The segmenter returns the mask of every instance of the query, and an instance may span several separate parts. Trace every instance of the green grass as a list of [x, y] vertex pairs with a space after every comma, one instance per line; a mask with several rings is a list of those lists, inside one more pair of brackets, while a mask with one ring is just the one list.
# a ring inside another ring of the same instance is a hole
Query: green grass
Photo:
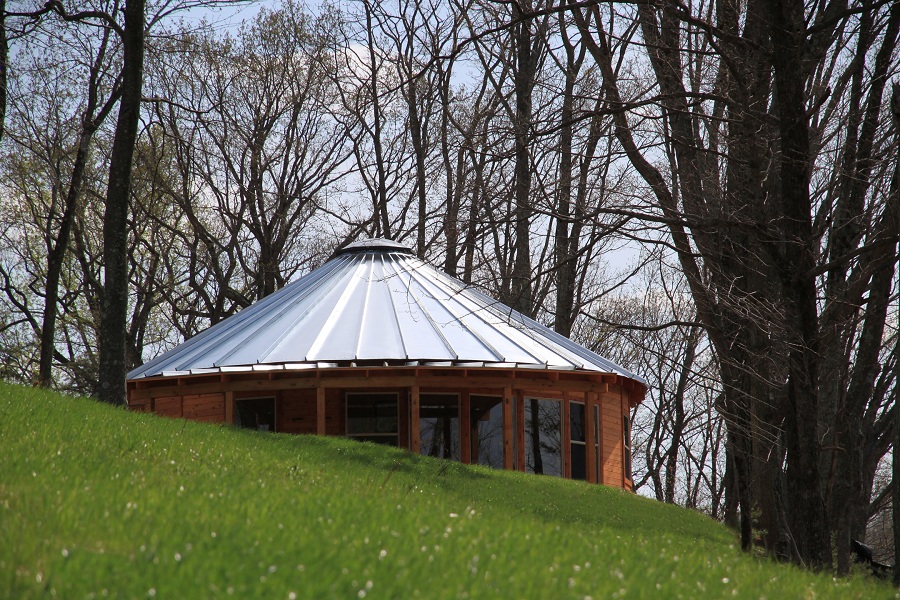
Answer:
[[0, 383], [0, 598], [146, 598], [365, 598], [892, 598], [893, 588], [860, 579], [836, 581], [740, 553], [732, 532], [701, 515], [600, 486], [466, 466], [348, 440], [269, 434], [130, 413], [89, 401]]

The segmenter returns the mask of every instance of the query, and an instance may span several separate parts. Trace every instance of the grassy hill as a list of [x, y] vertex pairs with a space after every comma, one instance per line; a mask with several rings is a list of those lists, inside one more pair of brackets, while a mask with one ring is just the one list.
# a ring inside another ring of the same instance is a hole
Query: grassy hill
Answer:
[[466, 466], [348, 440], [267, 434], [130, 413], [89, 401], [0, 383], [0, 598], [54, 597], [59, 598], [351, 598], [862, 598], [895, 597], [892, 587], [862, 580], [836, 581], [742, 554], [731, 531], [701, 515], [600, 486]]

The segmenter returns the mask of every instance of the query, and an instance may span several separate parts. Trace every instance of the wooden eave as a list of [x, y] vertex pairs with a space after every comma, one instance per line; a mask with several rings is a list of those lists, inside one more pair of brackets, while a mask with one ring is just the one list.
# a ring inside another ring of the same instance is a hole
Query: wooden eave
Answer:
[[350, 389], [416, 386], [427, 389], [457, 389], [502, 390], [509, 387], [528, 392], [607, 392], [610, 385], [619, 386], [628, 393], [630, 407], [637, 406], [643, 399], [646, 389], [644, 384], [618, 374], [578, 371], [568, 371], [458, 367], [404, 367], [390, 366], [386, 367], [336, 367], [332, 368], [261, 370], [150, 377], [127, 381], [129, 404], [141, 404], [152, 398], [223, 392], [243, 392], [332, 388]]

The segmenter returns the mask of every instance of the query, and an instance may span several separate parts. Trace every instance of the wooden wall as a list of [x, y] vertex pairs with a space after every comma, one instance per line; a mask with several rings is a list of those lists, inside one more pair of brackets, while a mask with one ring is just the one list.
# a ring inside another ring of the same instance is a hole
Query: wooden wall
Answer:
[[156, 398], [153, 403], [152, 413], [153, 412], [161, 416], [179, 418], [183, 416], [182, 409], [182, 396], [176, 396], [174, 397], [168, 397]]
[[[302, 390], [285, 390], [278, 393], [276, 406], [277, 432], [300, 434], [317, 434], [317, 392], [314, 388]], [[344, 436], [345, 428], [345, 410], [341, 390], [335, 389], [327, 389], [325, 393], [326, 407], [326, 435]]]
[[[255, 390], [238, 390], [233, 387], [245, 384], [242, 380], [221, 385], [228, 391], [213, 391], [211, 383], [201, 390], [206, 393], [179, 396], [169, 395], [176, 391], [172, 386], [160, 390], [160, 396], [140, 392], [146, 388], [128, 388], [138, 397], [130, 399], [131, 409], [152, 412], [165, 417], [181, 417], [211, 423], [233, 423], [235, 415], [234, 402], [242, 399], [275, 397], [276, 431], [295, 434], [314, 434], [323, 430], [327, 435], [344, 436], [346, 431], [346, 411], [344, 399], [346, 392], [369, 389], [380, 392], [398, 392], [399, 446], [409, 448], [413, 446], [411, 436], [417, 429], [410, 420], [411, 388], [389, 385], [394, 382], [388, 377], [378, 381], [358, 380], [322, 381], [319, 387], [300, 385], [294, 388], [280, 387], [269, 389], [267, 382], [253, 380]], [[468, 423], [468, 394], [473, 393], [508, 396], [509, 408], [504, 413], [504, 420], [517, 437], [524, 440], [524, 397], [531, 397], [584, 402], [589, 423], [593, 422], [593, 406], [598, 404], [601, 419], [599, 440], [594, 440], [593, 427], [588, 435], [588, 480], [595, 480], [598, 469], [603, 484], [632, 490], [632, 481], [625, 476], [623, 418], [643, 396], [635, 391], [635, 387], [616, 383], [585, 383], [586, 391], [570, 390], [574, 383], [561, 380], [546, 382], [542, 385], [514, 381], [499, 390], [493, 387], [461, 389], [452, 385], [419, 388], [420, 393], [460, 393], [461, 404], [466, 406], [466, 418], [460, 420], [461, 430]], [[505, 436], [508, 456], [504, 461], [508, 468], [518, 467], [524, 469], [524, 443]], [[571, 475], [568, 437], [562, 435], [566, 475]], [[591, 446], [594, 441], [599, 442], [600, 465], [597, 470]], [[563, 435], [568, 431], [568, 411], [564, 407], [561, 412]], [[317, 412], [320, 398], [324, 400], [325, 413], [323, 422]], [[466, 450], [462, 455], [464, 461], [470, 454]]]
[[151, 404], [151, 411], [160, 416], [176, 418], [187, 418], [191, 420], [213, 423], [221, 423], [225, 421], [225, 393], [220, 393], [208, 394], [177, 396], [155, 398]]
[[277, 431], [296, 434], [315, 434], [317, 421], [316, 389], [308, 390], [286, 390], [280, 393], [280, 401], [276, 402], [276, 411]]
[[[602, 469], [603, 483], [617, 487], [624, 487], [625, 481], [623, 459], [624, 446], [623, 439], [623, 402], [621, 390], [615, 386], [610, 386], [610, 391], [601, 394], [601, 411]], [[627, 403], [625, 403], [625, 410], [627, 410]]]
[[345, 435], [346, 429], [345, 423], [346, 419], [346, 411], [343, 396], [343, 391], [339, 389], [328, 388], [325, 393], [326, 403], [326, 435], [330, 435], [341, 436]]
[[225, 421], [225, 410], [224, 393], [219, 393], [215, 394], [191, 395], [183, 396], [182, 406], [183, 408], [183, 417], [193, 420], [212, 423], [221, 423]]

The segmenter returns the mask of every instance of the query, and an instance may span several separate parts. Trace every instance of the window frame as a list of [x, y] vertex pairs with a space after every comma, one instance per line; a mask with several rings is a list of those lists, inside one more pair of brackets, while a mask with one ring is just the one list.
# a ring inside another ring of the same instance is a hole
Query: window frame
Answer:
[[[377, 439], [385, 439], [393, 437], [395, 443], [386, 445], [400, 447], [400, 431], [401, 427], [400, 418], [400, 396], [398, 392], [365, 392], [355, 391], [353, 392], [345, 392], [344, 404], [345, 420], [344, 427], [345, 437], [361, 441], [370, 441], [378, 444]], [[350, 415], [352, 399], [356, 397], [371, 398], [380, 396], [386, 399], [382, 401], [374, 400], [370, 403], [374, 406], [381, 404], [390, 404], [392, 399], [394, 408], [395, 430], [391, 432], [383, 432], [377, 431], [377, 421], [378, 417], [376, 413], [376, 431], [368, 432], [350, 432], [351, 415]]]

